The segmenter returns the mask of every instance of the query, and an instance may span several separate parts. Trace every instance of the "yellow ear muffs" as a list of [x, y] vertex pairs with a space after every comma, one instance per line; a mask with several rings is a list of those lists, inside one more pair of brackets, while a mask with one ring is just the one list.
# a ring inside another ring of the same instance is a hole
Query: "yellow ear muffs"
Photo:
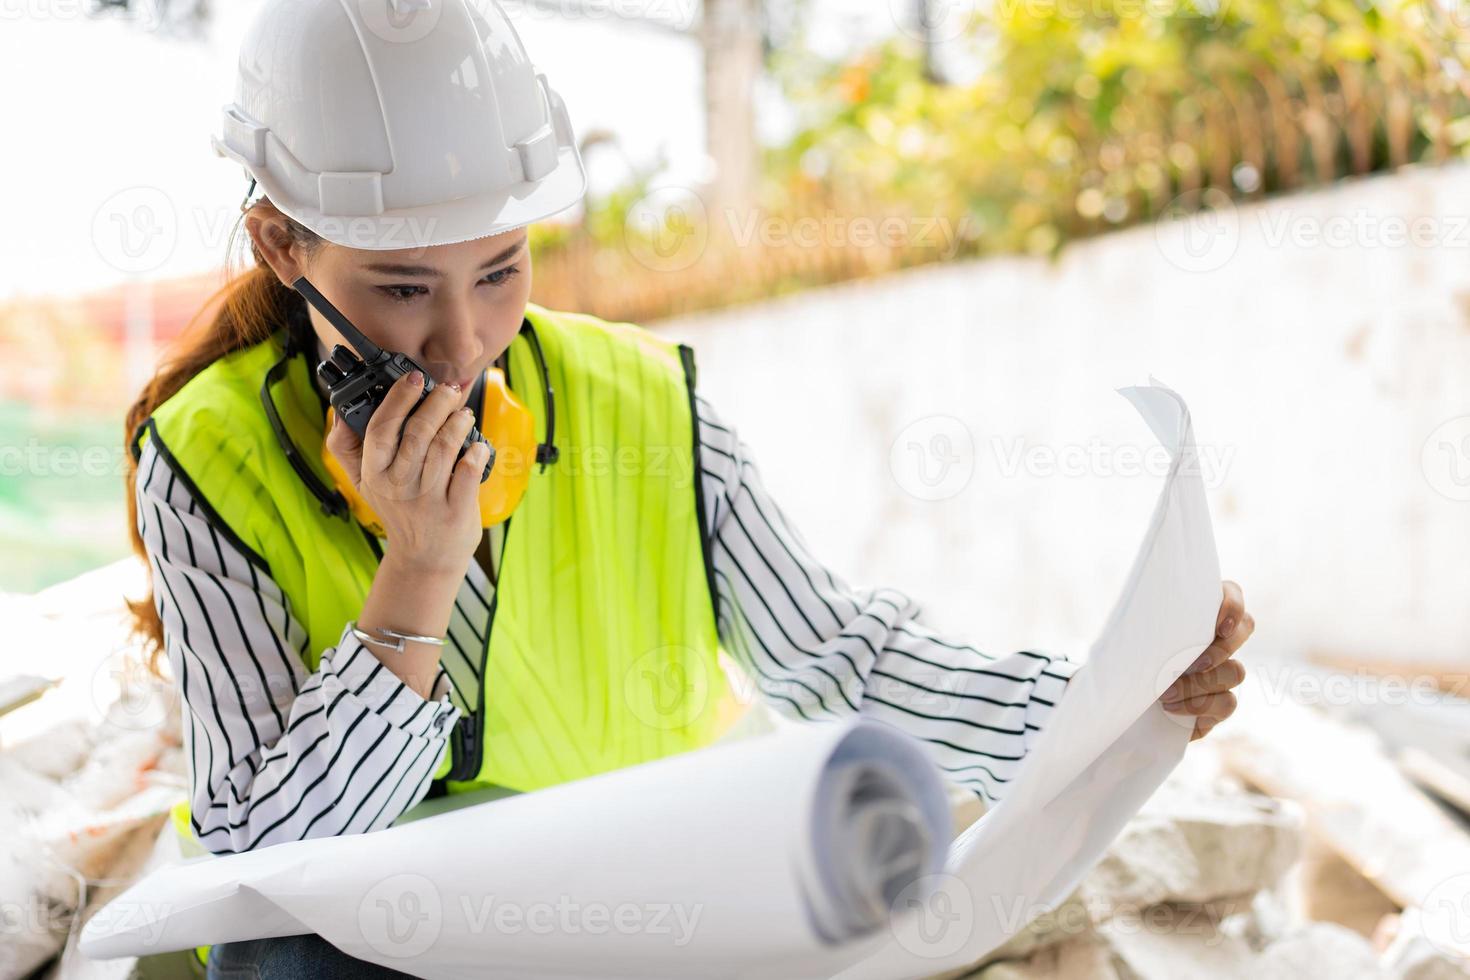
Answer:
[[[495, 451], [495, 459], [489, 476], [480, 484], [479, 503], [482, 527], [488, 528], [500, 523], [513, 512], [526, 490], [536, 451], [534, 419], [529, 409], [508, 387], [499, 367], [486, 370], [483, 400], [478, 427]], [[322, 460], [355, 519], [377, 538], [387, 536], [379, 517], [353, 485], [343, 466], [329, 450], [324, 440], [321, 449]], [[329, 406], [324, 431], [330, 432], [334, 419], [333, 409]]]

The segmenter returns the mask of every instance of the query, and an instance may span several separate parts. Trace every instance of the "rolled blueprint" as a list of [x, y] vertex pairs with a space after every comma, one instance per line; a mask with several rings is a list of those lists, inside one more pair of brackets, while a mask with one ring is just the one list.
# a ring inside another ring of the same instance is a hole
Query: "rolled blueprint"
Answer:
[[891, 930], [817, 956], [805, 964], [784, 963], [784, 976], [835, 977], [844, 980], [896, 980], [926, 977], [973, 964], [1037, 917], [1062, 903], [1184, 755], [1195, 717], [1169, 715], [1156, 700], [1212, 641], [1222, 591], [1217, 552], [1202, 481], [1190, 412], [1179, 394], [1157, 383], [1121, 389], [1171, 456], [1171, 463], [1130, 572], [1107, 620], [1003, 799], [951, 844], [944, 872], [928, 882], [917, 883], [895, 908]]
[[757, 960], [805, 957], [886, 930], [895, 901], [941, 870], [952, 828], [941, 776], [915, 739], [886, 723], [864, 719], [802, 725], [435, 816], [372, 833], [285, 843], [242, 854], [203, 858], [162, 869], [122, 893], [86, 924], [80, 945], [88, 957], [139, 955], [248, 938], [317, 933], [352, 956], [425, 977], [564, 977], [736, 976]]

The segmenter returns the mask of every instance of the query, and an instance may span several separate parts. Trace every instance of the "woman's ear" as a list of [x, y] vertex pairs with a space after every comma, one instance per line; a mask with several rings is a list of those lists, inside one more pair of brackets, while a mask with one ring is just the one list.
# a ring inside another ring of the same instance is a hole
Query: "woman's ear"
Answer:
[[246, 214], [244, 220], [247, 231], [263, 259], [273, 270], [282, 283], [289, 284], [304, 273], [299, 246], [293, 240], [287, 227], [285, 216], [273, 208], [256, 205]]

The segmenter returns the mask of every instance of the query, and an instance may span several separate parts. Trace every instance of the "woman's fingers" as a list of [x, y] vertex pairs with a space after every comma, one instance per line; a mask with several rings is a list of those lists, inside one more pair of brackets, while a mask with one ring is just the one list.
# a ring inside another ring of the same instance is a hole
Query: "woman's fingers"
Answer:
[[1222, 584], [1223, 598], [1217, 614], [1216, 635], [1222, 639], [1230, 636], [1238, 624], [1245, 609], [1241, 587], [1232, 580], [1224, 580]]
[[1232, 714], [1238, 704], [1234, 692], [1226, 691], [1199, 695], [1179, 702], [1164, 705], [1165, 710], [1175, 714], [1188, 715], [1207, 716], [1222, 720]]
[[458, 452], [473, 425], [473, 413], [467, 407], [450, 413], [434, 437], [423, 465], [423, 485], [426, 490], [435, 489], [447, 495], [452, 468], [456, 460]]
[[1205, 736], [1218, 724], [1220, 719], [1206, 716], [1204, 717], [1196, 718], [1195, 727], [1191, 736], [1190, 741], [1194, 741]]
[[1234, 655], [1253, 634], [1255, 623], [1253, 616], [1242, 609], [1235, 617], [1221, 619], [1217, 631], [1224, 629], [1228, 621], [1230, 633], [1224, 636], [1218, 636], [1202, 653], [1195, 663], [1184, 674], [1189, 675], [1206, 672], [1218, 666]]
[[400, 378], [393, 384], [382, 402], [370, 417], [363, 440], [362, 473], [375, 475], [384, 472], [393, 461], [398, 448], [400, 435], [404, 422], [417, 403], [425, 382], [422, 372], [416, 370]]
[[447, 494], [451, 506], [478, 509], [477, 499], [481, 482], [480, 478], [489, 459], [490, 454], [488, 444], [482, 440], [472, 445], [452, 468]]
[[1178, 678], [1165, 691], [1159, 699], [1167, 705], [1204, 694], [1222, 691], [1238, 686], [1245, 678], [1245, 667], [1239, 660], [1228, 659], [1213, 668], [1197, 673], [1188, 673]]
[[391, 484], [410, 497], [422, 492], [428, 484], [424, 479], [423, 471], [428, 452], [440, 430], [457, 405], [461, 392], [450, 385], [435, 385], [412, 412], [403, 424], [396, 455], [385, 474]]

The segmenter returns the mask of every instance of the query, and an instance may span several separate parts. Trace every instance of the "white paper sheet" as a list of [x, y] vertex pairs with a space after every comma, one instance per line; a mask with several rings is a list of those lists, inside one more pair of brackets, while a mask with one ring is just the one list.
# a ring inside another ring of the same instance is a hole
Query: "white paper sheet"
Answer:
[[941, 870], [952, 826], [941, 776], [915, 740], [890, 724], [863, 719], [807, 726], [689, 753], [361, 835], [285, 843], [238, 855], [208, 857], [159, 871], [121, 894], [86, 925], [80, 946], [89, 957], [137, 955], [248, 938], [317, 933], [354, 957], [431, 977], [573, 977], [734, 976], [745, 962], [772, 955], [798, 956], [886, 929], [890, 907], [906, 884]]
[[916, 882], [895, 913], [891, 933], [859, 943], [839, 955], [818, 957], [803, 966], [800, 975], [855, 980], [924, 977], [972, 964], [1039, 915], [1058, 906], [1102, 856], [1109, 844], [1181, 759], [1192, 731], [1194, 717], [1170, 716], [1156, 700], [1211, 642], [1223, 588], [1188, 407], [1176, 393], [1152, 380], [1149, 386], [1119, 389], [1138, 410], [1173, 460], [1125, 586], [1105, 625], [1002, 801], [953, 842], [944, 872], [928, 882]]
[[838, 977], [844, 980], [927, 976], [972, 963], [1066, 897], [1183, 754], [1193, 720], [1165, 714], [1156, 699], [1211, 641], [1222, 589], [1188, 408], [1174, 392], [1156, 384], [1123, 390], [1174, 459], [1129, 576], [1108, 621], [1001, 803], [945, 849], [950, 821], [939, 773], [916, 740], [878, 721], [810, 725], [683, 755], [362, 835], [295, 842], [162, 870], [119, 896], [86, 925], [81, 946], [88, 956], [138, 955], [238, 939], [316, 932], [353, 956], [427, 977]]

